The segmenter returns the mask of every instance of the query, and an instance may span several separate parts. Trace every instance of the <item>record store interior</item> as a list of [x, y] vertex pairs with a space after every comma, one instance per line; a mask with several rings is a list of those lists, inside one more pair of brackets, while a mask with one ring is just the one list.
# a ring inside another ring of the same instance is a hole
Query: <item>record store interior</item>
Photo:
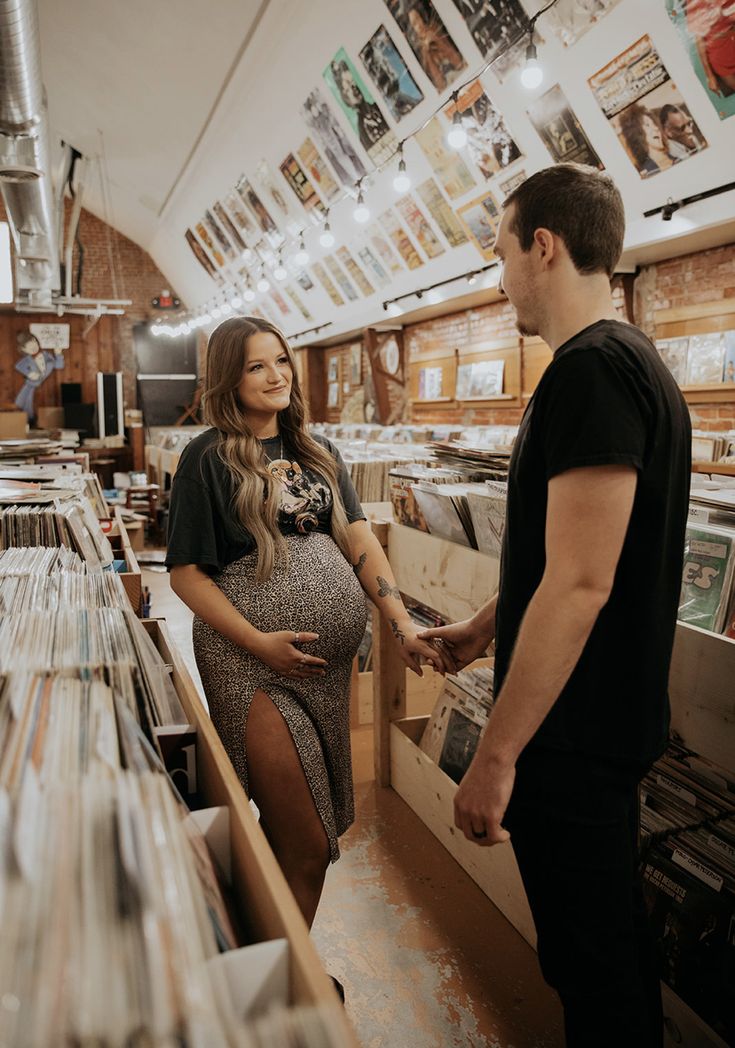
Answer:
[[731, 0], [104, 0], [0, 0], [0, 1044], [5, 1048], [143, 1045], [170, 1048], [724, 1048], [735, 1043], [735, 3]]

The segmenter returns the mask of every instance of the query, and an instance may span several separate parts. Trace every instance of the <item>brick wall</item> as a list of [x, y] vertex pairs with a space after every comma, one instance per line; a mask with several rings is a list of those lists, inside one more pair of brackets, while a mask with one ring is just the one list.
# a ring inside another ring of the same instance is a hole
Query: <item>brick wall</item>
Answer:
[[[735, 243], [721, 247], [694, 253], [642, 267], [635, 284], [635, 315], [637, 324], [653, 339], [656, 335], [656, 311], [735, 298]], [[690, 403], [690, 411], [693, 427], [706, 431], [718, 431], [735, 429], [735, 398], [724, 403], [721, 399], [715, 403]]]
[[[165, 288], [173, 289], [147, 253], [135, 243], [86, 210], [81, 210], [77, 236], [84, 248], [84, 263], [80, 295], [85, 298], [98, 297], [106, 299], [119, 298], [132, 300], [124, 316], [107, 318], [106, 335], [112, 346], [112, 368], [123, 372], [124, 398], [126, 407], [137, 407], [135, 374], [136, 370], [133, 340], [133, 326], [158, 314], [149, 303]], [[0, 312], [0, 329], [4, 324], [8, 329], [2, 345], [9, 345], [12, 312]], [[24, 314], [26, 322], [50, 322], [54, 317], [49, 314]], [[65, 229], [68, 222], [72, 201], [65, 199]], [[4, 204], [0, 197], [0, 220], [6, 220]], [[76, 274], [78, 251], [75, 246], [72, 270]], [[18, 389], [22, 381], [18, 375]]]

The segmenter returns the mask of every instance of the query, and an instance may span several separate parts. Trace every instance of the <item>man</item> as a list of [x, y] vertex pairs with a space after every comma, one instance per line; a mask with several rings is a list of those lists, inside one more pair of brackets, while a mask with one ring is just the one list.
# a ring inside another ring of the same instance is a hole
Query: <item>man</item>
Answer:
[[694, 121], [678, 106], [666, 103], [660, 110], [659, 118], [668, 155], [676, 162], [685, 159], [694, 153], [698, 152], [701, 147], [694, 132]]
[[608, 175], [591, 168], [564, 163], [532, 175], [507, 197], [495, 247], [503, 266], [502, 285], [516, 311], [520, 333], [541, 336], [555, 353], [525, 412], [511, 459], [499, 592], [472, 620], [421, 634], [438, 639], [459, 668], [481, 655], [495, 636], [496, 701], [483, 741], [455, 796], [455, 822], [469, 840], [488, 846], [511, 839], [537, 927], [539, 959], [545, 977], [562, 999], [568, 1048], [650, 1048], [663, 1040], [659, 981], [637, 874], [637, 785], [666, 745], [669, 721], [667, 682], [679, 595], [688, 500], [691, 431], [686, 406], [673, 379], [652, 344], [639, 330], [617, 319], [609, 284], [623, 245], [624, 214], [621, 196]]

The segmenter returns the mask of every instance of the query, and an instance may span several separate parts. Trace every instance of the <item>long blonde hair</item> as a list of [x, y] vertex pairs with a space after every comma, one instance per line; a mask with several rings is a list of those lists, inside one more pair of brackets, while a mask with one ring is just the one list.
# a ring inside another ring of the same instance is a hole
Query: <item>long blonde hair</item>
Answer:
[[293, 374], [289, 406], [278, 413], [279, 434], [294, 454], [302, 468], [314, 470], [325, 479], [332, 492], [331, 535], [346, 558], [350, 560], [347, 520], [338, 485], [337, 465], [333, 456], [308, 433], [306, 408], [299, 382], [294, 355], [284, 335], [274, 324], [257, 317], [233, 317], [219, 324], [208, 340], [205, 385], [202, 400], [204, 420], [219, 431], [220, 437], [214, 448], [231, 473], [233, 488], [233, 508], [241, 524], [255, 539], [258, 557], [256, 580], [260, 583], [269, 578], [277, 562], [287, 559], [287, 547], [278, 525], [279, 487], [267, 470], [268, 461], [260, 442], [252, 433], [238, 393], [245, 366], [247, 339], [259, 332], [271, 333], [280, 341]]

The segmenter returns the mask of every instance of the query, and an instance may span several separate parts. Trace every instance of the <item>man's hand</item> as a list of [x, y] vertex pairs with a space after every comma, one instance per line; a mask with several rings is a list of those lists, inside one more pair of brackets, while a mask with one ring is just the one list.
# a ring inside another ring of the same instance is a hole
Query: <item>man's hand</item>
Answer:
[[451, 672], [457, 672], [484, 655], [494, 636], [479, 628], [473, 618], [442, 627], [434, 628], [420, 632], [417, 636], [422, 640], [430, 641], [446, 647], [454, 665]]
[[443, 675], [447, 670], [452, 671], [451, 665], [447, 665], [447, 661], [444, 657], [444, 652], [427, 641], [422, 640], [414, 623], [409, 617], [402, 620], [390, 619], [390, 626], [394, 637], [398, 644], [401, 657], [408, 667], [419, 676], [424, 676], [421, 667], [422, 660], [431, 665], [435, 671]]
[[492, 760], [484, 759], [479, 755], [472, 762], [457, 791], [454, 802], [455, 824], [471, 842], [483, 846], [490, 846], [508, 841], [511, 834], [500, 825], [511, 797], [515, 776], [514, 764], [503, 765]]

